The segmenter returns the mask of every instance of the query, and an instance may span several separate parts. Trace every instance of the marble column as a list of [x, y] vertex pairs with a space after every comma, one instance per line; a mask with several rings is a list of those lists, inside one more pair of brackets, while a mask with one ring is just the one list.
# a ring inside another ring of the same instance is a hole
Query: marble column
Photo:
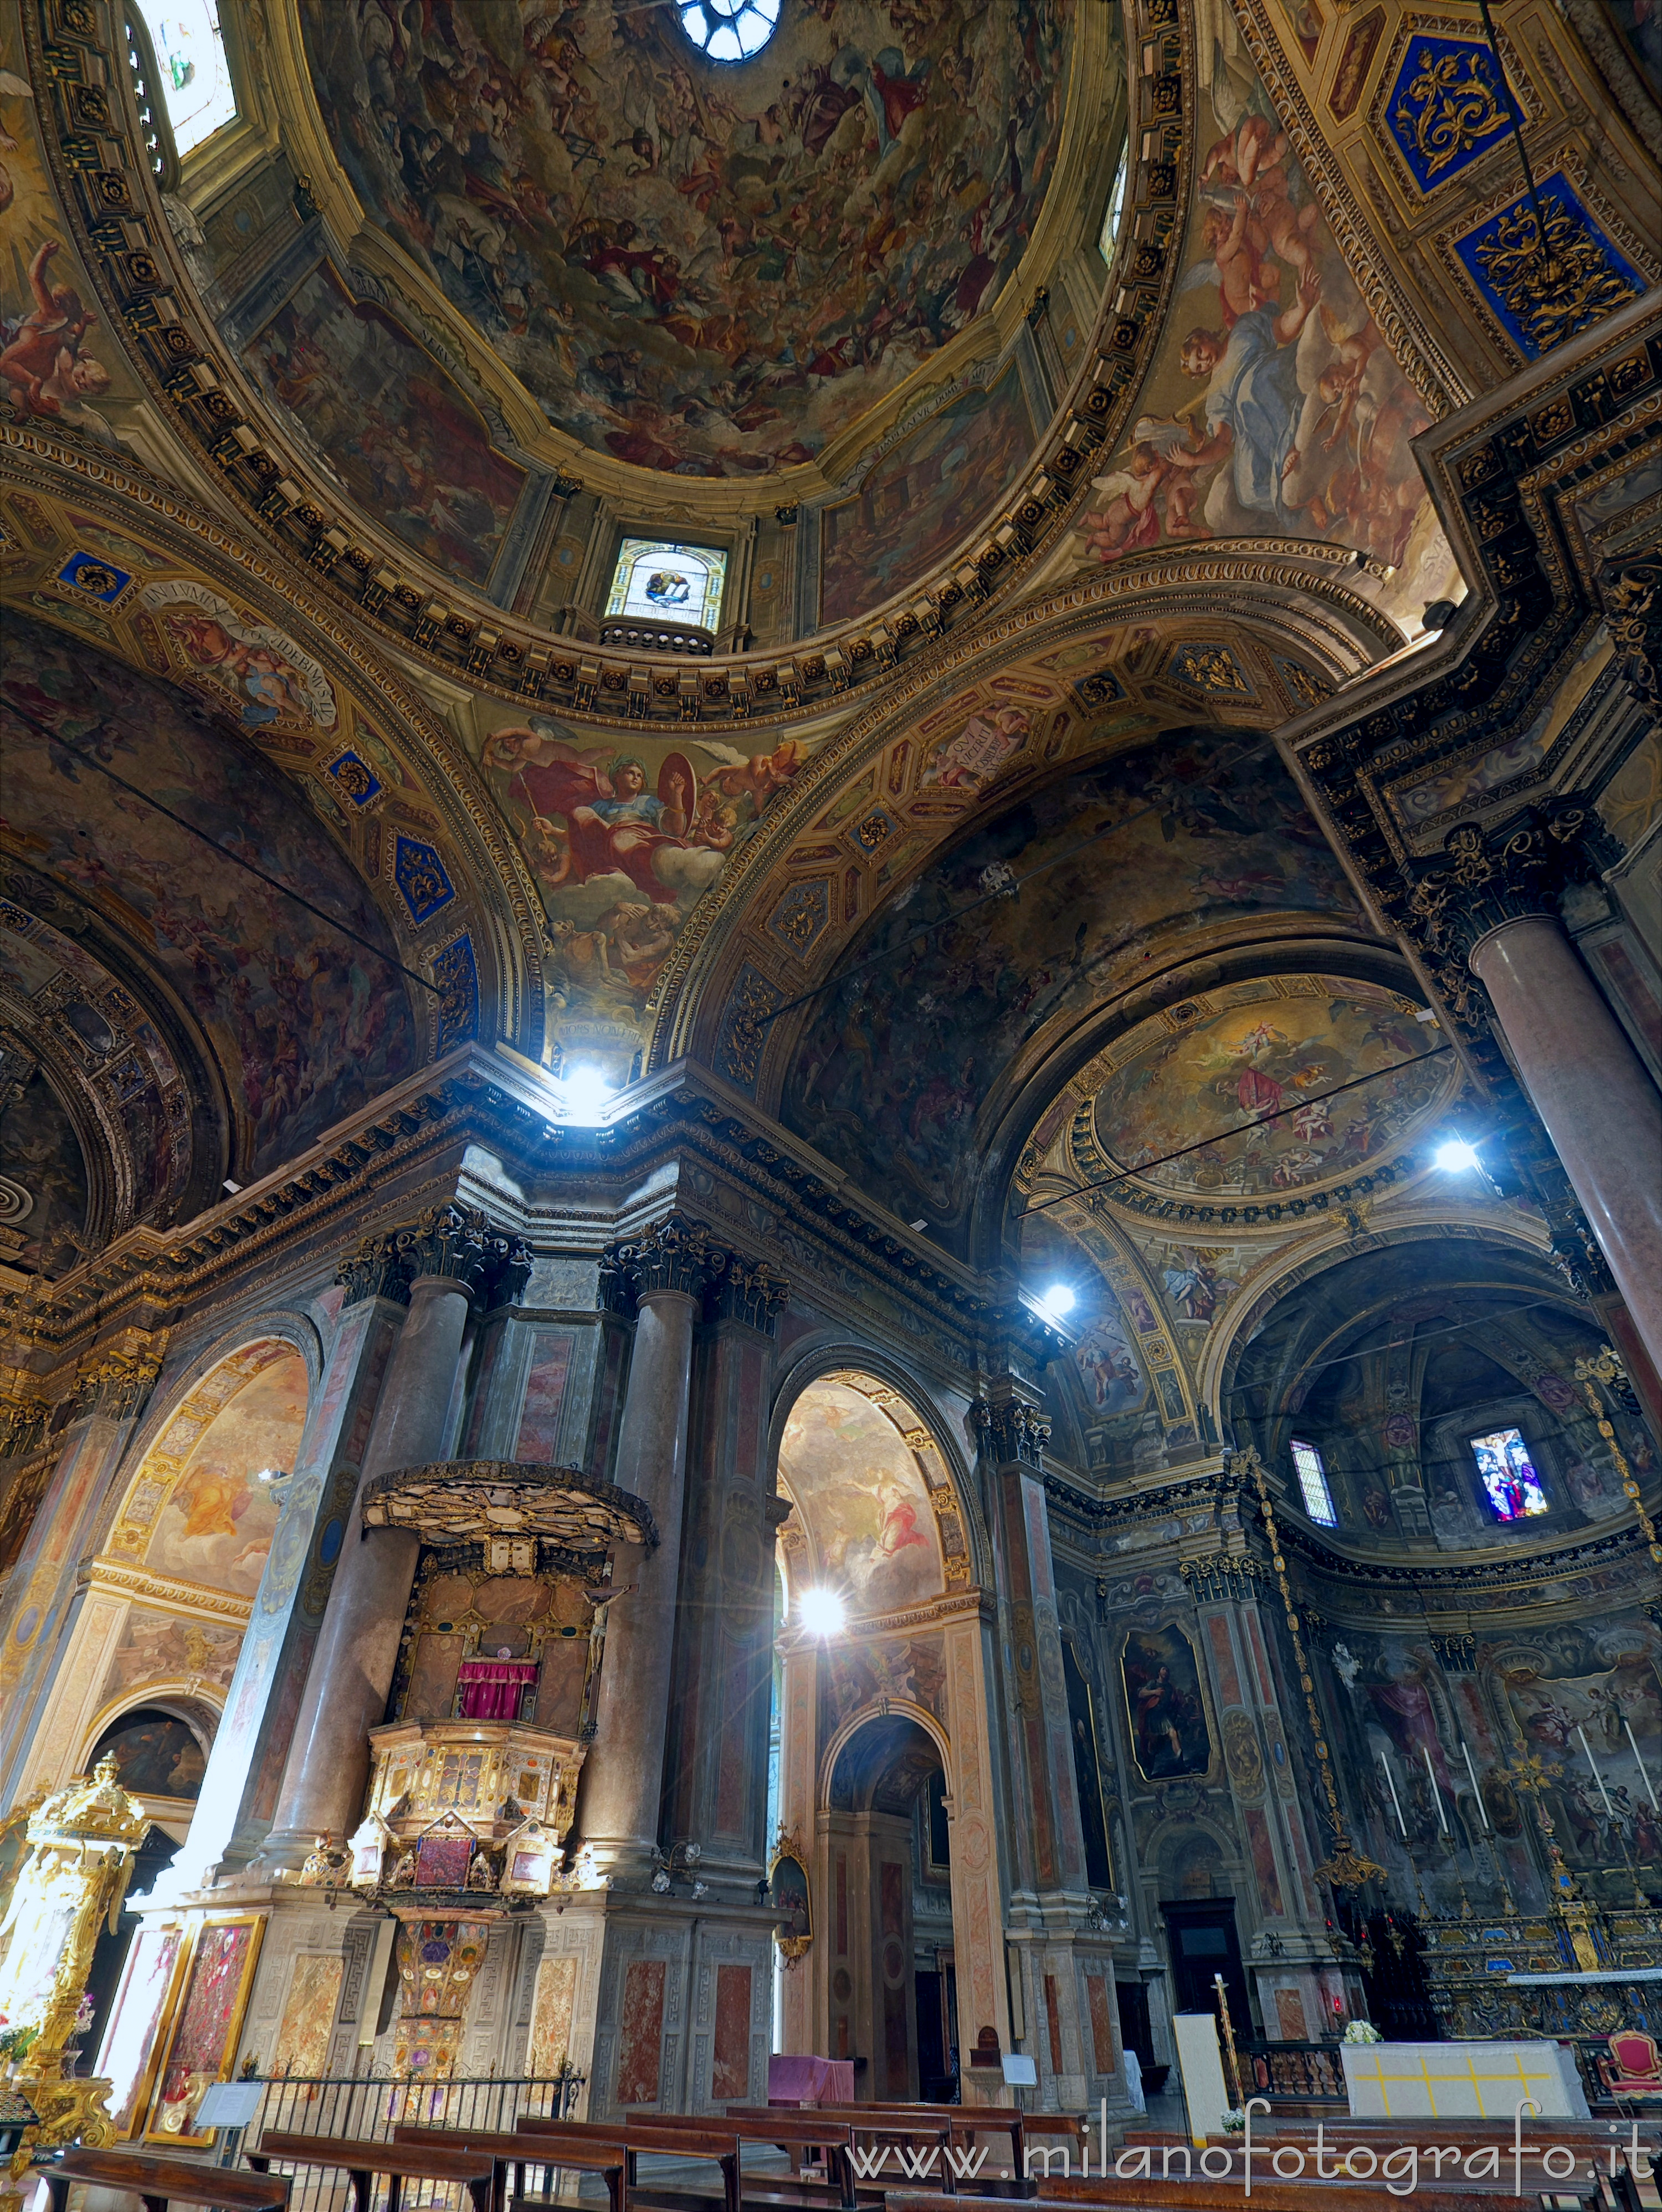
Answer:
[[604, 1264], [614, 1296], [634, 1303], [638, 1315], [620, 1425], [614, 1481], [648, 1505], [658, 1535], [655, 1547], [621, 1553], [613, 1571], [619, 1586], [635, 1585], [612, 1604], [595, 1709], [595, 1739], [583, 1771], [578, 1825], [604, 1869], [623, 1881], [645, 1875], [658, 1838], [680, 1571], [694, 1331], [707, 1285], [724, 1273], [729, 1257], [701, 1226], [673, 1214], [637, 1239], [612, 1248]]
[[1653, 1364], [1662, 1366], [1662, 1098], [1557, 919], [1544, 912], [1505, 919], [1473, 940], [1469, 963], [1486, 990], [1521, 1079], [1558, 1155]]
[[493, 1232], [482, 1215], [446, 1205], [388, 1236], [368, 1239], [343, 1272], [350, 1293], [407, 1299], [408, 1310], [369, 1438], [314, 1658], [289, 1748], [277, 1814], [260, 1856], [263, 1863], [299, 1864], [318, 1833], [349, 1833], [361, 1813], [368, 1767], [367, 1731], [383, 1718], [420, 1552], [420, 1536], [401, 1528], [362, 1530], [361, 1517], [365, 1487], [383, 1474], [446, 1458], [464, 1329], [475, 1299], [500, 1287], [506, 1274], [520, 1285], [530, 1268], [523, 1247]]
[[789, 1504], [773, 1493], [766, 1450], [773, 1336], [789, 1287], [770, 1267], [734, 1257], [719, 1279], [713, 1326], [700, 1331], [695, 1346], [676, 1654], [662, 1808], [667, 1839], [698, 1842], [702, 1879], [747, 1902], [764, 1872], [772, 1838], [764, 1833], [776, 1574], [774, 1538]]

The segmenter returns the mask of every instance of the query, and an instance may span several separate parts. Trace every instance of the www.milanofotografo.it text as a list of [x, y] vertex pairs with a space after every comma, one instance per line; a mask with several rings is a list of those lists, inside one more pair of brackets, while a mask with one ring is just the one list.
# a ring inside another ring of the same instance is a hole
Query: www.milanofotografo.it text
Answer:
[[[1313, 2146], [1271, 2145], [1253, 2140], [1253, 2111], [1271, 2112], [1267, 2100], [1248, 2100], [1239, 2145], [1136, 2145], [1109, 2153], [1106, 2106], [1101, 2118], [1102, 2150], [1093, 2165], [1088, 2126], [1080, 2164], [1076, 2171], [1071, 2145], [1026, 2147], [1022, 2171], [1028, 2179], [1049, 2177], [1112, 2179], [1236, 2180], [1250, 2197], [1253, 2181], [1300, 2179], [1308, 2172], [1323, 2181], [1381, 2179], [1389, 2195], [1407, 2197], [1418, 2188], [1422, 2175], [1493, 2181], [1510, 2170], [1514, 2194], [1523, 2193], [1526, 2170], [1538, 2167], [1548, 2182], [1568, 2183], [1583, 2168], [1587, 2180], [1598, 2178], [1590, 2145], [1526, 2144], [1521, 2132], [1525, 2109], [1539, 2112], [1532, 2100], [1521, 2100], [1514, 2112], [1512, 2141], [1463, 2146], [1402, 2143], [1385, 2151], [1364, 2143], [1342, 2150], [1325, 2142], [1325, 2124], [1318, 2124]], [[987, 2148], [852, 2147], [850, 2156], [857, 2179], [872, 2180], [889, 2164], [905, 2179], [923, 2183], [938, 2178], [942, 2166], [956, 2182], [979, 2179], [990, 2154]], [[1619, 2155], [1635, 2175], [1649, 2176], [1648, 2154], [1641, 2144], [1636, 2119], [1627, 2143], [1612, 2123], [1607, 2169], [1614, 2179]]]

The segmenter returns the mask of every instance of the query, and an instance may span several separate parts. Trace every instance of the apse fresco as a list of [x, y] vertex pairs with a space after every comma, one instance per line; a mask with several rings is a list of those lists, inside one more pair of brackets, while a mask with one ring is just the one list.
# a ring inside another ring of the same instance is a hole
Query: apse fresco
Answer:
[[7, 754], [8, 848], [49, 874], [167, 974], [221, 1066], [236, 1123], [235, 1171], [250, 1179], [291, 1158], [413, 1066], [417, 1048], [404, 994], [373, 953], [132, 797], [92, 764], [100, 762], [281, 883], [289, 884], [370, 945], [394, 948], [377, 908], [313, 815], [277, 771], [208, 720], [188, 698], [76, 641], [11, 613], [0, 696]]
[[813, 1384], [796, 1403], [785, 1427], [779, 1451], [779, 1474], [813, 1547], [815, 1571], [843, 1594], [851, 1613], [864, 1615], [894, 1610], [941, 1594], [944, 1577], [933, 1512], [916, 1459], [888, 1416], [852, 1385], [829, 1379]]
[[307, 61], [338, 155], [366, 210], [434, 278], [563, 431], [626, 462], [695, 477], [746, 476], [808, 461], [987, 307], [1019, 264], [1048, 183], [1066, 95], [1069, 0], [1032, 0], [963, 15], [883, 0], [787, 8], [767, 49], [743, 70], [723, 71], [698, 58], [668, 9], [548, 9], [540, 0], [458, 0], [436, 12], [301, 0]]
[[454, 380], [390, 313], [373, 301], [355, 298], [331, 265], [312, 270], [292, 296], [244, 349], [244, 361], [270, 397], [291, 411], [353, 495], [406, 545], [435, 566], [478, 583], [488, 576], [526, 473], [494, 451], [484, 422]]
[[[858, 975], [828, 993], [799, 1039], [781, 1097], [781, 1117], [906, 1220], [923, 1214], [937, 1235], [960, 1235], [977, 1170], [977, 1113], [1006, 1064], [1049, 1023], [1083, 1013], [1147, 971], [1144, 956], [1155, 935], [1179, 939], [1271, 912], [1355, 914], [1341, 871], [1277, 759], [1240, 737], [1194, 731], [1089, 769], [1065, 773], [967, 837], [927, 868], [901, 906], [890, 906], [844, 957]], [[1016, 897], [992, 897], [1007, 872], [1022, 882]]]
[[278, 1504], [261, 1472], [293, 1472], [306, 1409], [306, 1380], [304, 1363], [295, 1355], [262, 1368], [215, 1416], [197, 1442], [158, 1518], [145, 1562], [154, 1571], [252, 1596], [258, 1589], [276, 1526]]
[[751, 754], [710, 738], [668, 739], [634, 728], [600, 745], [549, 716], [537, 715], [492, 729], [480, 748], [481, 764], [520, 842], [542, 892], [553, 950], [544, 975], [559, 1067], [596, 1065], [616, 1085], [628, 1080], [651, 1030], [648, 1007], [654, 987], [693, 908], [779, 794], [788, 788], [840, 714]]
[[1032, 449], [1035, 434], [1016, 363], [1012, 359], [989, 386], [972, 388], [948, 402], [870, 466], [852, 497], [830, 504], [821, 514], [821, 620], [828, 624], [853, 617], [910, 585], [986, 514]]
[[1229, 1197], [1311, 1188], [1365, 1170], [1439, 1111], [1459, 1073], [1449, 1055], [1435, 1056], [1441, 1035], [1416, 1021], [1411, 1003], [1383, 988], [1338, 977], [1309, 976], [1272, 980], [1248, 988], [1244, 1001], [1216, 1012], [1204, 998], [1142, 1025], [1113, 1050], [1119, 1064], [1096, 1093], [1092, 1109], [1097, 1142], [1116, 1163], [1159, 1191]]
[[[1550, 1802], [1566, 1855], [1573, 1864], [1620, 1863], [1619, 1841], [1612, 1824], [1622, 1822], [1629, 1851], [1641, 1865], [1662, 1863], [1662, 1816], [1651, 1803], [1647, 1779], [1662, 1772], [1662, 1680], [1640, 1633], [1628, 1632], [1631, 1650], [1619, 1650], [1623, 1637], [1612, 1630], [1600, 1640], [1608, 1647], [1602, 1654], [1578, 1648], [1593, 1641], [1584, 1634], [1567, 1634], [1536, 1655], [1514, 1656], [1501, 1668], [1509, 1711], [1517, 1737], [1516, 1755], [1537, 1755], [1558, 1778]], [[1602, 1657], [1604, 1663], [1595, 1672], [1578, 1669]]]
[[1425, 603], [1459, 591], [1456, 568], [1409, 443], [1432, 419], [1381, 337], [1259, 82], [1239, 53], [1228, 63], [1215, 46], [1211, 87], [1200, 96], [1197, 183], [1180, 271], [1162, 342], [1122, 443], [1103, 460], [1069, 550], [1069, 566], [1085, 567], [1172, 542], [1277, 535], [1325, 540], [1363, 551], [1395, 574], [1386, 582], [1356, 580], [1414, 633]]

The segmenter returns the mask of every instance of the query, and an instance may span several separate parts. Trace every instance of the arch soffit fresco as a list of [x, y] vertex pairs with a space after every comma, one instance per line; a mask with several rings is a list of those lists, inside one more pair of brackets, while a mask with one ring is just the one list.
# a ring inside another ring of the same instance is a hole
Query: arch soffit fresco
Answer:
[[[199, 1351], [148, 1407], [128, 1462], [132, 1470], [114, 1492], [100, 1558], [139, 1571], [147, 1566], [161, 1534], [163, 1515], [194, 1457], [217, 1420], [264, 1374], [286, 1362], [295, 1363], [306, 1400], [293, 1440], [298, 1448], [323, 1370], [323, 1345], [317, 1326], [306, 1316], [279, 1310], [250, 1316], [224, 1339]], [[217, 1586], [163, 1567], [157, 1571], [173, 1581], [197, 1582], [205, 1594]], [[252, 1593], [246, 1590], [238, 1599], [240, 1613]]]
[[[824, 976], [883, 898], [917, 877], [949, 839], [1018, 796], [1023, 781], [1154, 740], [1162, 728], [1207, 721], [1268, 731], [1321, 702], [1399, 641], [1391, 624], [1350, 582], [1356, 564], [1325, 545], [1270, 543], [1143, 556], [1010, 614], [961, 645], [943, 644], [824, 742], [767, 812], [690, 916], [653, 989], [651, 1067], [692, 1053], [718, 1064], [724, 1018], [735, 981], [748, 971], [789, 997]], [[931, 759], [956, 732], [946, 725], [956, 703], [968, 720], [986, 687], [1028, 676], [1033, 689], [1010, 695], [1034, 723], [1002, 768], [958, 793], [926, 787]], [[811, 929], [784, 933], [773, 926], [780, 898], [830, 877], [838, 881]], [[866, 779], [889, 827], [869, 851], [848, 823], [846, 797]], [[1196, 681], [1170, 679], [1172, 659], [1185, 647], [1210, 657]], [[765, 1072], [738, 1087], [774, 1088]], [[860, 886], [852, 900], [845, 893], [851, 868]]]
[[[8, 562], [0, 602], [80, 640], [92, 629], [95, 644], [149, 680], [174, 688], [207, 711], [237, 714], [236, 685], [194, 669], [183, 648], [163, 639], [156, 615], [234, 615], [291, 639], [322, 676], [332, 721], [289, 713], [240, 732], [307, 803], [387, 922], [397, 958], [448, 985], [453, 971], [472, 979], [470, 1015], [450, 1018], [438, 999], [403, 983], [429, 1060], [477, 1030], [511, 1037], [533, 1055], [542, 1048], [542, 904], [528, 870], [456, 733], [430, 701], [299, 580], [285, 558], [271, 562], [171, 490], [100, 458], [94, 474], [76, 448], [44, 452], [56, 481], [49, 491], [32, 472], [24, 489], [16, 452], [0, 459], [0, 506], [26, 554]], [[89, 551], [109, 563], [108, 546], [125, 547], [133, 565], [113, 603], [100, 609], [59, 574]], [[456, 961], [453, 949], [465, 943], [470, 960]]]
[[[915, 1372], [901, 1378], [888, 1358], [860, 1345], [822, 1343], [802, 1347], [778, 1387], [769, 1426], [768, 1455], [778, 1473], [780, 1494], [792, 1498], [794, 1516], [810, 1543], [816, 1541], [810, 1516], [804, 1513], [780, 1458], [786, 1430], [795, 1411], [819, 1384], [837, 1383], [858, 1393], [887, 1420], [909, 1461], [932, 1515], [935, 1558], [943, 1575], [940, 1590], [901, 1610], [895, 1620], [948, 1601], [956, 1602], [986, 1586], [990, 1567], [990, 1543], [967, 1462], [954, 1444], [949, 1421], [926, 1401]], [[888, 1614], [857, 1615], [852, 1625], [881, 1634]], [[796, 1581], [787, 1541], [787, 1580]]]

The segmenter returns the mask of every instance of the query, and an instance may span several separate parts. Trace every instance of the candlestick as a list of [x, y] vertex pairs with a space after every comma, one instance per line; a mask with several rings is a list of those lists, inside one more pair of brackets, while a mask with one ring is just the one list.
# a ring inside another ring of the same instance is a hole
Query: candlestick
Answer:
[[1386, 1755], [1381, 1751], [1380, 1757], [1392, 1804], [1395, 1810], [1403, 1839], [1406, 1842], [1408, 1832]]
[[1591, 1768], [1608, 1817], [1614, 1818], [1613, 1808], [1602, 1778], [1591, 1753], [1583, 1727], [1578, 1725], [1577, 1733]]
[[1428, 1747], [1422, 1743], [1421, 1747], [1432, 1794], [1436, 1808], [1440, 1826], [1445, 1835], [1449, 1834], [1449, 1826], [1441, 1796]]
[[1641, 1754], [1630, 1725], [1624, 1717], [1623, 1725], [1652, 1808], [1659, 1810], [1657, 1796]]
[[1484, 1831], [1491, 1832], [1491, 1826], [1478, 1784], [1469, 1747], [1462, 1739], [1461, 1748]]

